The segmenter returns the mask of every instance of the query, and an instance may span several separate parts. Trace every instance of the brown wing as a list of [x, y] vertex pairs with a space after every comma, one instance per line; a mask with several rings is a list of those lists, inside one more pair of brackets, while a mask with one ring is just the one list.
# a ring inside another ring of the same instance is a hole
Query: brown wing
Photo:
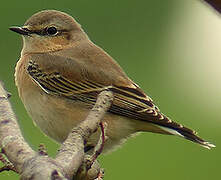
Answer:
[[[205, 147], [209, 148], [213, 146], [196, 135], [196, 133], [192, 130], [172, 121], [160, 112], [158, 108], [154, 105], [152, 100], [137, 86], [134, 83], [132, 87], [124, 86], [119, 86], [111, 84], [109, 85], [98, 82], [93, 81], [89, 78], [81, 78], [70, 79], [70, 72], [68, 77], [63, 74], [57, 69], [53, 69], [53, 65], [49, 69], [43, 70], [36, 61], [32, 61], [29, 62], [27, 70], [29, 74], [32, 78], [46, 93], [59, 96], [62, 96], [69, 99], [85, 102], [90, 108], [95, 104], [97, 96], [100, 92], [106, 89], [111, 90], [114, 94], [114, 98], [113, 103], [109, 111], [110, 112], [118, 115], [125, 116], [129, 118], [144, 121], [158, 125], [165, 128], [171, 129], [175, 131], [180, 135], [187, 139], [200, 144]], [[59, 67], [65, 71], [66, 66], [61, 64]], [[87, 77], [91, 77], [90, 76], [87, 71]], [[77, 71], [82, 67], [79, 67]], [[75, 64], [76, 68], [78, 66]]]

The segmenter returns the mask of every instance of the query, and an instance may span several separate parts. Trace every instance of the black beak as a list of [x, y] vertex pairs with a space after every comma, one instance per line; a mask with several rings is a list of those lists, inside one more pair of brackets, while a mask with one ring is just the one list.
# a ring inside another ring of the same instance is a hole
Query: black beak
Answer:
[[29, 30], [26, 28], [14, 26], [15, 27], [11, 27], [9, 28], [10, 30], [22, 35], [29, 35], [31, 33], [30, 30]]

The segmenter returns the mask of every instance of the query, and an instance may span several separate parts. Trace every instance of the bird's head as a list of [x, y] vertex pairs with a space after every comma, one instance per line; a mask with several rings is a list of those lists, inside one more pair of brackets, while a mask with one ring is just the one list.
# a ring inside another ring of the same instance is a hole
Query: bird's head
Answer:
[[65, 13], [59, 11], [53, 10], [46, 10], [37, 13], [32, 16], [25, 22], [24, 26], [20, 27], [10, 27], [9, 29], [13, 31], [22, 35], [24, 43], [22, 53], [29, 53], [48, 52], [61, 50], [69, 47], [74, 45], [78, 42], [84, 39], [87, 39], [87, 36], [81, 28], [81, 26], [76, 22], [74, 18]]

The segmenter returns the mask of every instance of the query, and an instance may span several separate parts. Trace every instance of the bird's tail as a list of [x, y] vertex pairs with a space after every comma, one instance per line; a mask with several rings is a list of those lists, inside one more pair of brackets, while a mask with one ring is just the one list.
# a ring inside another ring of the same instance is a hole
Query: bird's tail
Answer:
[[188, 131], [182, 130], [182, 128], [178, 129], [175, 130], [167, 127], [160, 126], [160, 128], [169, 133], [173, 135], [176, 135], [184, 138], [193, 142], [197, 143], [203, 147], [208, 148], [206, 149], [210, 149], [217, 146], [215, 146], [215, 145], [209, 142], [204, 140], [198, 136], [195, 134], [197, 134], [196, 132], [192, 133]]
[[206, 149], [210, 149], [217, 146], [209, 142], [204, 140], [198, 136], [196, 132], [186, 127], [174, 122], [168, 119], [165, 115], [162, 116], [172, 122], [165, 124], [157, 124], [159, 128], [160, 128], [169, 133], [170, 134], [179, 136], [191, 141], [197, 143], [203, 147], [208, 148]]

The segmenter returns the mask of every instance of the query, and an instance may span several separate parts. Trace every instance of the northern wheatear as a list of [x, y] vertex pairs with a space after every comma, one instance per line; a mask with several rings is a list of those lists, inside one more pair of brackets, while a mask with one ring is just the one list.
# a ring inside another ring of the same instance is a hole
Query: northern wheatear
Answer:
[[[91, 109], [96, 101], [97, 95], [103, 90], [108, 89], [114, 93], [114, 99], [111, 107], [102, 121], [107, 123], [107, 130], [106, 134], [108, 138], [105, 144], [104, 151], [111, 150], [114, 146], [119, 145], [129, 136], [141, 131], [165, 134], [176, 135], [180, 136], [197, 143], [207, 148], [215, 147], [214, 145], [198, 137], [194, 131], [171, 120], [163, 114], [160, 111], [150, 98], [128, 77], [117, 63], [102, 49], [91, 42], [87, 35], [82, 29], [75, 19], [65, 13], [53, 10], [46, 10], [37, 13], [30, 17], [22, 27], [12, 27], [9, 29], [22, 35], [23, 39], [23, 48], [21, 53], [21, 57], [16, 66], [15, 79], [21, 99], [27, 111], [34, 121], [46, 135], [61, 143], [65, 140], [72, 128], [85, 119]], [[100, 134], [99, 130], [91, 136], [86, 145], [92, 147], [97, 144]]]

